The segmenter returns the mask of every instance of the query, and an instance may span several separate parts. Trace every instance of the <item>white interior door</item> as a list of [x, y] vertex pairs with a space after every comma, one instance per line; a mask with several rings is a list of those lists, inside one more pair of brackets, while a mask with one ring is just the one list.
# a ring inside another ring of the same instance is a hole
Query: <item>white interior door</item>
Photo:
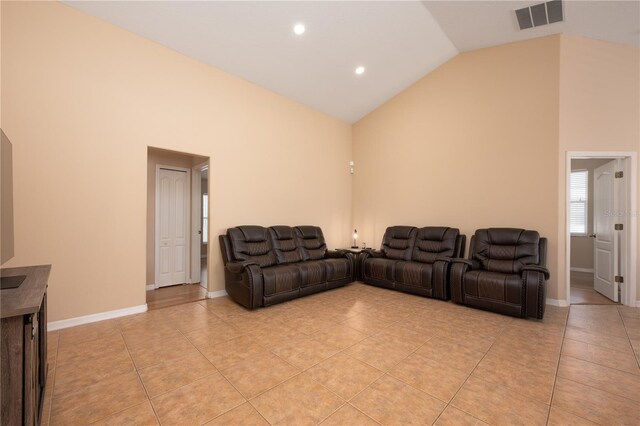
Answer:
[[189, 201], [189, 183], [187, 171], [159, 168], [157, 181], [156, 202], [156, 283], [157, 287], [186, 283], [188, 276], [188, 253], [189, 231], [188, 223]]
[[618, 272], [618, 236], [614, 228], [616, 216], [617, 195], [615, 185], [615, 175], [617, 160], [613, 160], [594, 170], [594, 232], [595, 236], [594, 247], [594, 289], [611, 300], [618, 302], [618, 284], [614, 279]]

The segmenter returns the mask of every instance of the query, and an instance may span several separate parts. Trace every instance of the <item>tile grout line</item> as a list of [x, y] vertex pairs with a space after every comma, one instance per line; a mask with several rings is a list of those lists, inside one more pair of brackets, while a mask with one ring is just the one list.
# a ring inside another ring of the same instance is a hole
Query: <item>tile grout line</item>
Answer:
[[[209, 360], [202, 352], [182, 331], [183, 330], [178, 329], [179, 333], [201, 354], [214, 368], [216, 372], [210, 374], [203, 377], [203, 378], [211, 376], [217, 373], [232, 387], [244, 400], [242, 403], [218, 414], [218, 415], [210, 419], [206, 420], [203, 424], [210, 422], [227, 413], [237, 408], [246, 403], [248, 403], [254, 408], [252, 404], [250, 404], [249, 399], [245, 397], [243, 393], [238, 390], [220, 370], [216, 367], [214, 363]], [[214, 315], [220, 320], [224, 323], [234, 328], [233, 324], [231, 324], [224, 319], [219, 316], [214, 312], [208, 308], [203, 307]], [[267, 423], [271, 425], [271, 423], [267, 421], [261, 413], [256, 409], [256, 411]], [[195, 382], [194, 381], [177, 388], [178, 389], [182, 387], [187, 386]], [[173, 390], [165, 393], [173, 392]]]
[[150, 406], [159, 425], [163, 425], [162, 424], [154, 406], [153, 405], [147, 389], [140, 375], [139, 370], [134, 361], [129, 347], [124, 337], [122, 329], [118, 325], [118, 329], [132, 364], [137, 377], [141, 384], [146, 395], [149, 406]]
[[507, 327], [509, 323], [500, 330], [498, 335], [493, 341], [480, 360], [479, 360], [460, 386], [442, 411], [438, 416], [434, 422], [434, 425], [442, 415], [446, 409], [450, 406], [463, 412], [479, 420], [484, 422], [484, 420], [480, 419], [474, 415], [452, 404], [452, 403], [455, 398], [465, 385], [475, 370], [489, 352], [497, 340]]
[[[594, 386], [570, 379], [562, 377], [560, 378], [595, 390], [601, 392], [605, 393], [614, 397], [615, 398], [623, 398], [635, 404], [638, 402], [624, 396], [621, 396], [598, 388]], [[586, 418], [581, 415], [581, 413], [576, 413], [572, 411], [564, 410], [578, 417], [589, 421], [594, 423], [598, 423], [597, 422]], [[552, 394], [552, 399], [555, 392], [555, 389], [558, 376], [558, 373], [556, 373], [556, 377], [554, 381], [554, 386]], [[599, 366], [601, 365], [594, 363], [590, 363]], [[563, 346], [564, 344], [564, 335], [563, 337]], [[554, 406], [550, 405], [550, 409]], [[560, 361], [559, 359], [558, 364], [559, 366]], [[589, 362], [589, 361], [582, 360], [582, 361]], [[569, 318], [567, 317], [567, 323]], [[552, 401], [553, 404], [553, 398]]]
[[640, 360], [636, 353], [636, 352], [628, 332], [626, 324], [623, 317], [618, 308], [616, 308], [616, 310], [622, 322], [624, 330], [628, 340], [631, 347], [632, 355], [633, 353], [635, 360], [636, 358], [636, 363], [640, 369]]
[[[146, 400], [153, 409], [151, 402], [145, 387], [138, 373], [135, 363], [132, 358], [128, 347], [122, 335], [122, 331], [120, 327], [116, 324], [116, 328], [122, 340], [134, 370], [136, 377], [141, 385], [146, 396]], [[132, 404], [122, 409], [108, 414], [91, 422], [90, 424], [93, 424], [105, 419], [113, 415], [121, 413], [140, 404]], [[154, 409], [154, 414], [159, 424], [160, 424], [159, 419], [156, 414]], [[128, 373], [122, 373], [123, 375]], [[98, 340], [97, 338], [93, 340]]]
[[547, 413], [547, 419], [546, 424], [548, 425], [552, 407], [553, 407], [553, 402], [557, 380], [558, 378], [560, 362], [562, 355], [562, 350], [564, 346], [566, 331], [568, 324], [569, 318], [571, 314], [571, 306], [570, 304], [568, 313], [564, 323], [564, 327], [562, 335], [562, 340], [560, 348], [560, 351], [556, 365], [556, 370], [554, 375], [554, 379], [549, 403], [549, 407]]

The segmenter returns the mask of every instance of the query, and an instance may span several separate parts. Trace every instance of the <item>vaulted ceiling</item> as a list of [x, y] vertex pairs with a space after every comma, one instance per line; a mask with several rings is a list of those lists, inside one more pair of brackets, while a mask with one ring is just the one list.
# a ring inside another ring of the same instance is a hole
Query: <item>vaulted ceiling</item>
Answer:
[[[520, 31], [513, 10], [541, 2], [535, 1], [286, 1], [282, 2], [218, 1], [64, 1], [68, 5], [135, 33], [350, 123], [356, 121], [434, 69], [463, 51], [558, 33], [574, 34], [614, 42], [640, 46], [640, 1], [564, 1], [565, 21]], [[298, 35], [293, 32], [294, 26], [300, 23], [305, 26], [305, 33]], [[361, 75], [355, 73], [356, 67], [365, 67]]]

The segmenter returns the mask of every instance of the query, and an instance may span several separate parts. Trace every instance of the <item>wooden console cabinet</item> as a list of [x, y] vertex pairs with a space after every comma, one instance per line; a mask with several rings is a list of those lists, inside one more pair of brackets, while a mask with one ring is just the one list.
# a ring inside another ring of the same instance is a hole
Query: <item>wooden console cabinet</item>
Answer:
[[0, 290], [1, 340], [0, 344], [1, 364], [1, 402], [0, 425], [39, 425], [47, 375], [47, 284], [51, 265], [2, 269], [2, 276], [24, 275], [26, 278], [19, 288]]

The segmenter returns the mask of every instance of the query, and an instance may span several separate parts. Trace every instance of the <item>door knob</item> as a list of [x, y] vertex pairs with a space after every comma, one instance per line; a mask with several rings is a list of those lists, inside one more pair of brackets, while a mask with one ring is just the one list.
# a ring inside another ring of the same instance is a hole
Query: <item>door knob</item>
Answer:
[[589, 234], [588, 237], [592, 238], [596, 238], [596, 234]]

